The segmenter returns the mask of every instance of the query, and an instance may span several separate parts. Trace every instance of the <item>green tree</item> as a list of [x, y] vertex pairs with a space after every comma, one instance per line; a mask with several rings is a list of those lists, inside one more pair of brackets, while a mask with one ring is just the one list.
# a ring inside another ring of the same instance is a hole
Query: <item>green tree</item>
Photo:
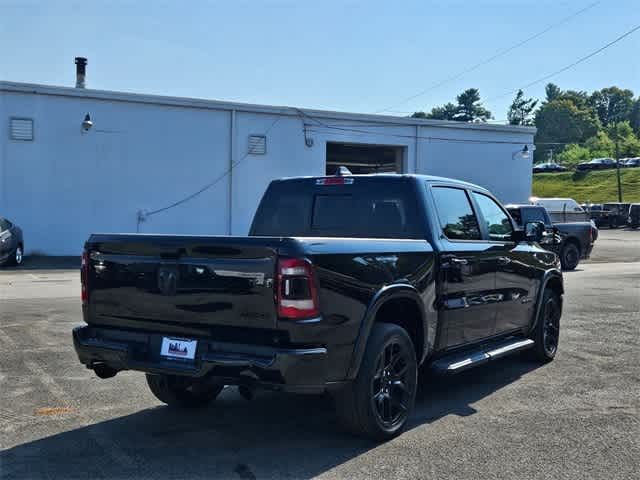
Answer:
[[589, 94], [585, 91], [567, 90], [562, 92], [560, 98], [572, 101], [579, 109], [583, 110], [593, 108], [589, 104]]
[[533, 123], [532, 115], [538, 102], [532, 98], [524, 98], [523, 90], [518, 90], [517, 94], [510, 107], [507, 116], [510, 125], [532, 125]]
[[436, 107], [432, 108], [431, 112], [427, 113], [423, 112], [416, 112], [411, 116], [414, 118], [421, 118], [443, 120], [455, 120], [455, 117], [458, 111], [458, 107], [450, 102], [441, 107]]
[[616, 139], [618, 142], [618, 152], [620, 158], [629, 157], [634, 157], [640, 155], [640, 141], [635, 135], [629, 121], [612, 123], [605, 129], [607, 136], [611, 139], [613, 146], [613, 151], [615, 154], [615, 147]]
[[568, 167], [572, 167], [576, 165], [581, 162], [588, 161], [592, 158], [591, 153], [589, 149], [583, 146], [575, 144], [570, 144], [565, 147], [563, 151], [555, 156], [556, 162]]
[[610, 157], [614, 157], [615, 146], [614, 142], [604, 130], [600, 130], [593, 136], [586, 140], [585, 146], [589, 151], [592, 158]]
[[492, 116], [491, 112], [483, 107], [480, 101], [480, 97], [479, 90], [475, 88], [471, 88], [466, 90], [456, 97], [458, 105], [458, 110], [455, 119], [456, 121], [471, 122], [478, 121], [485, 122], [493, 117]]
[[456, 97], [457, 105], [449, 102], [441, 107], [434, 107], [429, 113], [421, 112], [415, 112], [410, 116], [414, 118], [422, 118], [442, 120], [450, 120], [466, 122], [480, 121], [484, 122], [492, 117], [491, 112], [484, 108], [480, 101], [480, 95], [478, 89], [472, 88], [466, 90]]
[[562, 94], [562, 90], [556, 85], [552, 83], [548, 83], [545, 88], [546, 98], [546, 102], [551, 102], [560, 98]]
[[636, 135], [640, 136], [640, 98], [635, 100], [630, 117], [630, 124], [635, 131]]
[[602, 125], [606, 126], [614, 122], [618, 122], [627, 120], [631, 120], [631, 116], [634, 108], [633, 93], [630, 89], [621, 89], [615, 86], [598, 90], [593, 92], [589, 98], [589, 103], [596, 112]]
[[579, 109], [571, 99], [562, 98], [545, 103], [535, 114], [535, 125], [538, 129], [535, 139], [537, 146], [536, 154], [538, 155], [549, 147], [548, 146], [557, 144], [561, 149], [564, 144], [575, 143], [581, 144], [598, 132], [601, 126], [597, 117], [591, 109]]

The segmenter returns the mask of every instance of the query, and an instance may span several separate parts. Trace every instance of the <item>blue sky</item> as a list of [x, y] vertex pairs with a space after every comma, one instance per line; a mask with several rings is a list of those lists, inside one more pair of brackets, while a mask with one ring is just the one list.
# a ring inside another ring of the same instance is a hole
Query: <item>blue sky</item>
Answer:
[[[87, 86], [91, 88], [362, 112], [371, 112], [391, 106], [589, 5], [593, 0], [554, 1], [550, 0], [350, 1], [280, 1], [178, 2], [124, 1], [0, 0], [0, 76], [3, 80], [74, 86], [74, 56], [89, 57]], [[513, 96], [495, 98], [568, 64], [611, 41], [640, 23], [639, 0], [605, 0], [546, 34], [471, 73], [394, 108], [399, 111], [425, 110], [452, 100], [465, 88], [477, 87], [496, 120], [503, 120]], [[640, 94], [640, 30], [584, 63], [551, 79], [561, 87], [590, 91], [615, 84]], [[524, 91], [527, 96], [543, 97], [544, 83]]]

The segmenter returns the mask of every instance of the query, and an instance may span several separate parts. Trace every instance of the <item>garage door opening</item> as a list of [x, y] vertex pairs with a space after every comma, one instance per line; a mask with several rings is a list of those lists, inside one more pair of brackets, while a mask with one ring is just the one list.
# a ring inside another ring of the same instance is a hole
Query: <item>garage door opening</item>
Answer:
[[345, 166], [354, 174], [391, 173], [402, 173], [404, 147], [356, 144], [350, 143], [327, 142], [326, 147], [326, 175], [334, 175], [340, 166]]

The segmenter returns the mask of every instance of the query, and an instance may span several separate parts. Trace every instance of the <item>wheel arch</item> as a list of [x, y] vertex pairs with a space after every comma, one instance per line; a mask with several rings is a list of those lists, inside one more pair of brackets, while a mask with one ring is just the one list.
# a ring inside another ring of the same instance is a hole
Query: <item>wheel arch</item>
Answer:
[[545, 290], [549, 288], [553, 290], [558, 294], [560, 301], [560, 308], [562, 313], [562, 297], [564, 293], [563, 277], [561, 272], [555, 269], [546, 272], [542, 279], [540, 288], [537, 294], [536, 307], [534, 310], [534, 315], [530, 326], [529, 333], [534, 330], [538, 321], [540, 310], [541, 308]]
[[581, 255], [583, 249], [580, 240], [575, 236], [572, 235], [567, 237], [564, 240], [565, 244], [569, 244], [570, 243], [575, 245], [578, 249], [579, 254]]
[[[397, 324], [407, 330], [416, 350], [416, 358], [420, 365], [428, 352], [428, 328], [424, 304], [417, 290], [411, 284], [394, 284], [381, 289], [374, 297], [368, 306], [360, 326], [347, 375], [347, 379], [354, 379], [358, 373], [373, 324], [380, 322]], [[402, 314], [400, 319], [392, 314], [399, 309]]]

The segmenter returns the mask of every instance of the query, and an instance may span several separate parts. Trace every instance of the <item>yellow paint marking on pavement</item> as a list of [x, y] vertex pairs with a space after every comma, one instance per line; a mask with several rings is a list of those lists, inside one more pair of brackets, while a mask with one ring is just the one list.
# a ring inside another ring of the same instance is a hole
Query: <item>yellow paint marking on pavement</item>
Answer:
[[74, 411], [74, 409], [70, 407], [43, 407], [35, 410], [35, 415], [44, 416], [61, 414], [70, 413]]

